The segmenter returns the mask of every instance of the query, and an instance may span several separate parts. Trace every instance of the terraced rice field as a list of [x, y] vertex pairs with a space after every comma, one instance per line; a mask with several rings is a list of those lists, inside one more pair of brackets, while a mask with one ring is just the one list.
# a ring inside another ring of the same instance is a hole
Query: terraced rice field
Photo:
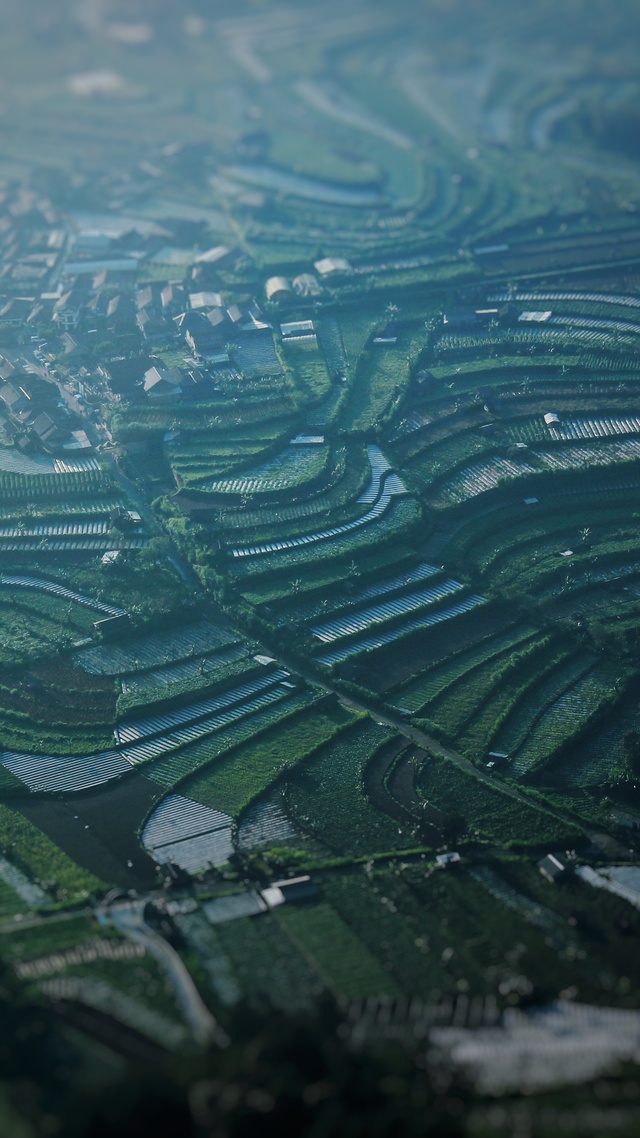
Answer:
[[203, 621], [170, 631], [142, 635], [116, 643], [101, 645], [81, 650], [74, 654], [75, 663], [86, 671], [104, 675], [119, 675], [157, 670], [158, 666], [197, 657], [231, 644], [237, 639], [233, 634], [207, 621]]
[[50, 594], [66, 601], [70, 601], [87, 607], [109, 616], [125, 616], [125, 610], [79, 594], [55, 582], [51, 582], [37, 578], [22, 576], [2, 575], [0, 579], [0, 585], [13, 588], [23, 589], [31, 589]]
[[200, 704], [198, 708], [196, 722], [186, 717], [180, 720], [186, 726], [175, 726], [151, 738], [124, 747], [81, 758], [57, 758], [49, 756], [19, 754], [8, 752], [0, 753], [0, 763], [32, 791], [51, 793], [72, 793], [103, 785], [130, 772], [133, 767], [150, 761], [207, 736], [289, 695], [290, 688], [277, 684], [218, 714], [200, 718]]
[[524, 644], [536, 633], [530, 628], [519, 626], [509, 633], [484, 641], [477, 646], [427, 670], [425, 674], [410, 682], [394, 692], [392, 700], [395, 706], [415, 713], [424, 708], [446, 690], [449, 686], [468, 674], [475, 668]]
[[376, 624], [404, 616], [410, 613], [441, 601], [462, 589], [463, 585], [455, 580], [449, 579], [428, 589], [415, 592], [360, 610], [355, 607], [349, 615], [338, 617], [312, 628], [313, 635], [323, 643], [331, 643], [335, 640], [362, 632]]
[[329, 448], [324, 446], [291, 445], [288, 450], [274, 457], [260, 467], [232, 478], [214, 480], [203, 484], [198, 488], [210, 494], [227, 495], [251, 495], [276, 492], [299, 486], [318, 477], [324, 469], [330, 457]]
[[510, 768], [513, 775], [518, 778], [523, 778], [539, 764], [544, 764], [561, 747], [567, 744], [601, 707], [611, 701], [615, 693], [614, 679], [611, 674], [599, 668], [588, 672], [555, 701], [539, 719], [534, 733], [524, 742]]
[[[230, 553], [233, 558], [255, 557], [265, 554], [273, 554], [300, 548], [309, 545], [313, 545], [351, 533], [378, 520], [387, 510], [393, 499], [408, 494], [405, 485], [396, 474], [390, 474], [385, 479], [384, 486], [374, 505], [364, 515], [351, 521], [296, 538], [246, 547], [231, 549]], [[374, 474], [373, 482], [377, 478]]]
[[225, 814], [178, 795], [169, 795], [155, 810], [145, 825], [141, 837], [143, 848], [161, 865], [172, 863], [191, 873], [198, 872], [207, 868], [224, 864], [233, 853], [232, 828], [233, 819]]
[[245, 658], [247, 654], [247, 647], [241, 643], [214, 651], [200, 654], [185, 661], [154, 668], [144, 672], [130, 673], [121, 679], [121, 688], [123, 692], [139, 695], [150, 694], [160, 689], [203, 679], [210, 673], [214, 674], [222, 667], [232, 664]]
[[359, 654], [393, 643], [401, 637], [415, 631], [429, 628], [463, 614], [480, 605], [486, 603], [486, 598], [478, 595], [471, 595], [453, 605], [426, 616], [403, 622], [387, 632], [380, 633], [337, 648], [316, 657], [317, 662], [326, 666], [332, 666]]

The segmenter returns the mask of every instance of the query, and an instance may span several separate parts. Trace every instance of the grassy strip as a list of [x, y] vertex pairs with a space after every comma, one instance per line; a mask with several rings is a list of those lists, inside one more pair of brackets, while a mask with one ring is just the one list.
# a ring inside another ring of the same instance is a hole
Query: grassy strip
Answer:
[[35, 826], [19, 813], [4, 804], [0, 804], [0, 847], [4, 855], [42, 888], [60, 901], [77, 902], [103, 891], [106, 887], [97, 877], [77, 865]]

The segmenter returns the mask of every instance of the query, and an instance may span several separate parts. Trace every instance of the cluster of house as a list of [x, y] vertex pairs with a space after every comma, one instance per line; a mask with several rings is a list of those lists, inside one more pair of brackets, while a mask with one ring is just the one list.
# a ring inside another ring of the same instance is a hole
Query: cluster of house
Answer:
[[[40, 337], [46, 339], [47, 353], [80, 375], [83, 367], [99, 364], [116, 398], [142, 399], [208, 398], [222, 380], [282, 375], [270, 325], [257, 303], [225, 304], [223, 297], [227, 272], [234, 272], [244, 255], [221, 244], [206, 249], [206, 223], [178, 221], [158, 222], [115, 215], [79, 215], [70, 228], [46, 202], [27, 189], [0, 196], [0, 344], [28, 344]], [[161, 357], [168, 353], [173, 362], [180, 348], [185, 352], [184, 367], [166, 366]], [[137, 283], [142, 266], [154, 266], [148, 283]], [[17, 406], [26, 396], [5, 391], [8, 400]]]
[[[275, 351], [271, 326], [255, 302], [225, 307], [219, 293], [202, 292], [181, 294], [182, 310], [171, 317], [164, 341], [169, 335], [175, 344], [181, 344], [185, 353], [184, 366], [167, 366], [160, 356], [145, 353], [103, 361], [97, 369], [105, 379], [114, 398], [129, 400], [161, 400], [187, 398], [203, 400], [211, 397], [225, 380], [281, 375], [281, 366]], [[140, 302], [149, 322], [159, 316], [158, 307], [168, 287], [145, 286], [137, 292], [136, 302]], [[156, 341], [163, 341], [159, 326], [156, 330]]]
[[0, 357], [0, 408], [4, 433], [22, 453], [39, 450], [55, 455], [91, 451], [92, 445], [85, 431], [79, 427], [77, 420], [64, 404], [60, 404], [56, 387], [36, 375], [19, 372], [7, 358]]

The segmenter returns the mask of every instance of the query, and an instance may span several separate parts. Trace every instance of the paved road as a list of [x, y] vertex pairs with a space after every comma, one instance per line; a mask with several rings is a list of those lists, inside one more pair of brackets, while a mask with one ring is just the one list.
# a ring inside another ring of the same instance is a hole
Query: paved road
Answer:
[[213, 1043], [220, 1047], [227, 1047], [230, 1041], [202, 999], [188, 970], [176, 950], [158, 933], [147, 925], [144, 919], [144, 908], [147, 901], [143, 899], [115, 904], [102, 911], [102, 915], [130, 940], [142, 945], [156, 960], [169, 977], [176, 993], [179, 1005], [196, 1041], [204, 1046]]

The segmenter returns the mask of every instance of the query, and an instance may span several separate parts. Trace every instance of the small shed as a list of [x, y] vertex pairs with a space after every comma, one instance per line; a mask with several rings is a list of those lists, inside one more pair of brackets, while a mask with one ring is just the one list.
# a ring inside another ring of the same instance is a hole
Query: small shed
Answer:
[[567, 874], [569, 867], [565, 858], [558, 854], [551, 853], [547, 855], [538, 863], [538, 867], [541, 873], [549, 882], [554, 883], [562, 878]]
[[265, 284], [265, 294], [268, 301], [273, 301], [291, 293], [292, 289], [290, 284], [286, 277], [279, 276], [268, 278]]
[[319, 891], [317, 885], [312, 881], [309, 875], [303, 875], [298, 877], [280, 880], [261, 891], [263, 899], [270, 909], [286, 903], [302, 903], [317, 898]]
[[552, 311], [548, 310], [544, 311], [537, 310], [533, 311], [523, 311], [519, 316], [519, 322], [541, 324], [548, 322], [552, 316]]
[[341, 275], [347, 275], [353, 273], [353, 268], [350, 262], [346, 258], [340, 257], [325, 257], [315, 262], [314, 267], [319, 276], [323, 278]]

